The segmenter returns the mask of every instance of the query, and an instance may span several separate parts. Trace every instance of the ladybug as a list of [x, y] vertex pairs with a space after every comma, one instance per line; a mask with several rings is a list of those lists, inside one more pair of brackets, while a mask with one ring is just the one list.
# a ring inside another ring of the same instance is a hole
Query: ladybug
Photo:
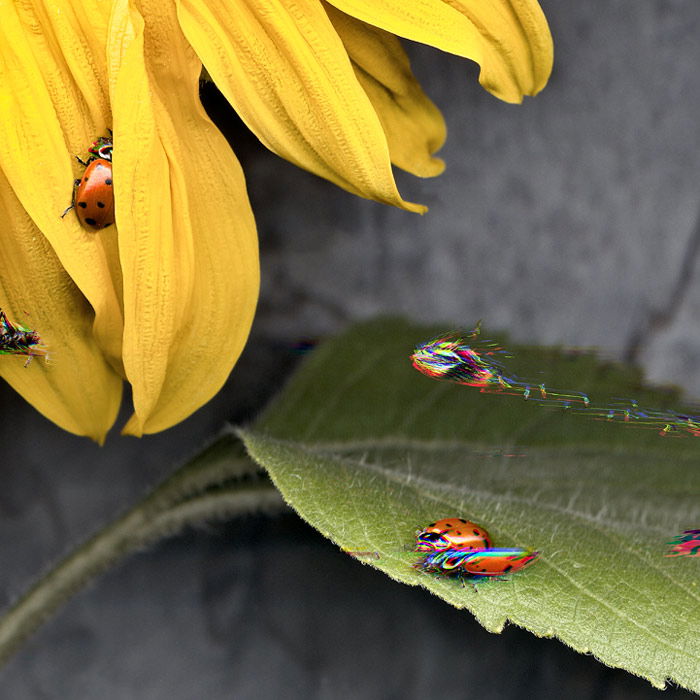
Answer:
[[416, 539], [415, 551], [428, 552], [450, 549], [470, 550], [491, 548], [490, 536], [486, 530], [473, 522], [460, 518], [446, 518], [430, 524], [417, 534]]
[[532, 564], [540, 553], [521, 548], [489, 548], [480, 550], [462, 550], [452, 549], [433, 552], [428, 555], [416, 566], [427, 572], [438, 573], [444, 575], [460, 575], [472, 580], [478, 580], [488, 577], [496, 577], [519, 571]]
[[90, 157], [85, 161], [76, 156], [77, 161], [86, 167], [83, 177], [75, 180], [72, 204], [62, 213], [62, 218], [74, 207], [82, 227], [98, 231], [114, 224], [114, 201], [112, 169], [112, 152], [113, 146], [111, 137], [100, 137], [88, 150]]

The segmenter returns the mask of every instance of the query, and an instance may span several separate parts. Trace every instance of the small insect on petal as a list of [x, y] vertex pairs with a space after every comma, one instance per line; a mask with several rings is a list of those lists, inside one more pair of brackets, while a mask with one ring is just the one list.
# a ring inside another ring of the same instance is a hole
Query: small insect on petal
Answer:
[[4, 354], [11, 355], [22, 355], [28, 357], [25, 367], [31, 362], [32, 357], [46, 355], [46, 350], [40, 345], [41, 341], [37, 332], [10, 321], [4, 311], [0, 309], [0, 355]]

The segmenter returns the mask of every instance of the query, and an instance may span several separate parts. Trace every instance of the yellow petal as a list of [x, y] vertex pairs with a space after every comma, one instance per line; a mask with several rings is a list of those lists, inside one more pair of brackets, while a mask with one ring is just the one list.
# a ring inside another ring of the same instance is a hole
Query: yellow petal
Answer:
[[26, 214], [4, 175], [0, 171], [0, 229], [4, 232], [0, 253], [0, 305], [13, 323], [20, 324], [38, 332], [49, 353], [50, 361], [36, 357], [25, 367], [26, 357], [0, 354], [0, 375], [31, 404], [45, 416], [66, 430], [79, 435], [86, 435], [101, 443], [116, 417], [121, 398], [122, 381], [107, 364], [92, 335], [93, 312], [65, 272], [48, 242]]
[[394, 183], [386, 137], [372, 104], [356, 78], [346, 51], [319, 0], [177, 0], [178, 14], [183, 31], [217, 85], [247, 125], [266, 146], [286, 159], [331, 181], [355, 194], [420, 212], [426, 208], [402, 200]]
[[422, 177], [438, 176], [444, 169], [444, 161], [431, 156], [443, 145], [446, 135], [446, 127], [440, 111], [424, 93], [411, 71], [409, 60], [399, 41], [395, 36], [351, 17], [328, 5], [324, 6], [350, 57], [357, 78], [370, 99], [378, 115], [387, 138], [392, 163], [405, 170]]
[[73, 211], [60, 218], [71, 200], [73, 180], [81, 170], [73, 155], [86, 156], [86, 150], [96, 137], [104, 134], [110, 120], [106, 76], [105, 48], [110, 4], [102, 2], [85, 2], [83, 6], [69, 0], [56, 0], [50, 3], [6, 2], [0, 4], [0, 165], [25, 210], [50, 243], [61, 263], [95, 310], [94, 333], [103, 349], [115, 364], [119, 364], [122, 328], [119, 290], [121, 283], [117, 256], [113, 255], [116, 234], [112, 231], [96, 234], [82, 229]]
[[479, 81], [485, 89], [506, 102], [521, 102], [523, 95], [534, 95], [545, 86], [551, 71], [553, 56], [552, 38], [544, 15], [536, 0], [410, 0], [327, 0], [343, 12], [402, 37], [434, 46], [442, 50], [472, 59], [481, 66]]
[[113, 46], [111, 66], [118, 73], [111, 79], [115, 145], [113, 157], [115, 195], [120, 205], [116, 212], [124, 287], [124, 368], [132, 386], [135, 412], [123, 432], [135, 435], [163, 430], [184, 419], [219, 391], [237, 359], [248, 336], [257, 300], [259, 277], [256, 230], [240, 166], [224, 138], [206, 116], [197, 96], [201, 64], [181, 33], [173, 4], [159, 0], [139, 0], [128, 5], [128, 15], [114, 15], [124, 26], [115, 28], [115, 36], [131, 36], [134, 40]]

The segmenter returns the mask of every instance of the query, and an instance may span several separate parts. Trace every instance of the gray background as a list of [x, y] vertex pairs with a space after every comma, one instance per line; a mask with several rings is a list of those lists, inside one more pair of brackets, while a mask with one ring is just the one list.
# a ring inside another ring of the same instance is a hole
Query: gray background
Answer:
[[[433, 181], [397, 176], [403, 197], [430, 205], [430, 213], [422, 218], [355, 198], [265, 152], [244, 130], [210, 88], [205, 91], [207, 107], [223, 128], [244, 164], [260, 230], [264, 282], [259, 312], [248, 348], [224, 390], [204, 409], [172, 431], [138, 440], [110, 436], [104, 449], [65, 434], [39, 416], [5, 386], [0, 387], [0, 437], [3, 447], [0, 499], [0, 602], [6, 604], [57, 557], [124, 508], [217, 432], [224, 421], [248, 421], [278, 389], [296, 361], [290, 342], [339, 330], [352, 320], [397, 311], [420, 320], [470, 324], [482, 317], [486, 328], [506, 330], [517, 340], [601, 347], [606, 354], [641, 362], [654, 381], [679, 383], [700, 397], [700, 281], [695, 266], [700, 239], [698, 175], [700, 159], [700, 5], [694, 0], [622, 0], [584, 4], [546, 1], [543, 5], [556, 41], [556, 68], [546, 91], [518, 108], [498, 102], [477, 85], [474, 65], [423, 47], [410, 46], [415, 71], [448, 120], [447, 173]], [[522, 698], [647, 698], [659, 694], [645, 682], [511, 626], [500, 637], [486, 632], [465, 612], [453, 610], [424, 591], [401, 586], [343, 554], [291, 514], [274, 518], [252, 518], [191, 532], [131, 558], [73, 599], [0, 673], [0, 698], [24, 699], [356, 698]], [[692, 697], [673, 688], [663, 698]]]

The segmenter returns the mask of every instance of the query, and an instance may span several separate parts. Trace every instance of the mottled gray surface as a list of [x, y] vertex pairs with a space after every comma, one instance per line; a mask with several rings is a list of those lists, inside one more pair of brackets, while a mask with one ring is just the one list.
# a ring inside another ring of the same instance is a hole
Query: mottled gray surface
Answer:
[[[351, 319], [400, 311], [422, 320], [470, 323], [482, 317], [487, 328], [506, 329], [519, 340], [602, 346], [607, 352], [642, 359], [654, 380], [682, 382], [700, 396], [700, 280], [694, 266], [698, 241], [700, 137], [700, 5], [694, 0], [623, 0], [581, 4], [544, 2], [557, 44], [557, 66], [547, 90], [520, 108], [500, 103], [480, 89], [468, 62], [413, 46], [414, 68], [448, 120], [447, 173], [434, 181], [399, 177], [403, 196], [432, 207], [423, 218], [354, 198], [262, 151], [238, 129], [231, 129], [232, 142], [243, 160], [259, 222], [263, 261], [263, 293], [253, 341], [224, 391], [202, 411], [172, 431], [140, 440], [111, 437], [103, 449], [61, 432], [31, 410], [6, 387], [0, 387], [1, 492], [0, 501], [0, 602], [6, 603], [55, 558], [118, 512], [216, 432], [225, 420], [247, 420], [279, 386], [295, 360], [282, 341], [339, 330]], [[456, 611], [423, 591], [401, 586], [341, 553], [290, 514], [277, 519], [251, 519], [189, 534], [133, 557], [75, 598], [0, 674], [1, 700], [176, 700], [234, 698], [554, 698], [620, 700], [658, 695], [647, 683], [512, 627], [499, 637], [485, 632], [467, 613]], [[667, 691], [663, 698], [692, 697], [681, 691]]]
[[[294, 187], [279, 179], [280, 167], [274, 159], [261, 159], [248, 168], [251, 188], [272, 197], [276, 206], [258, 208], [266, 286], [260, 327], [276, 335], [335, 330], [349, 317], [368, 316], [391, 308], [420, 319], [472, 322], [483, 317], [485, 326], [509, 330], [517, 340], [600, 346], [618, 353], [636, 353], [640, 333], [645, 362], [656, 379], [682, 381], [700, 395], [700, 348], [695, 331], [700, 286], [687, 267], [698, 240], [700, 124], [697, 101], [700, 94], [700, 8], [694, 3], [617, 1], [593, 3], [544, 3], [556, 41], [556, 67], [549, 85], [540, 95], [521, 106], [507, 105], [484, 93], [475, 80], [476, 70], [464, 61], [419, 46], [412, 51], [415, 72], [446, 116], [450, 136], [443, 154], [448, 168], [442, 177], [423, 181], [400, 176], [401, 191], [407, 199], [426, 203], [431, 211], [423, 218], [339, 193], [330, 198], [326, 184], [310, 176], [298, 177]], [[685, 341], [679, 357], [669, 358], [677, 341]]]

